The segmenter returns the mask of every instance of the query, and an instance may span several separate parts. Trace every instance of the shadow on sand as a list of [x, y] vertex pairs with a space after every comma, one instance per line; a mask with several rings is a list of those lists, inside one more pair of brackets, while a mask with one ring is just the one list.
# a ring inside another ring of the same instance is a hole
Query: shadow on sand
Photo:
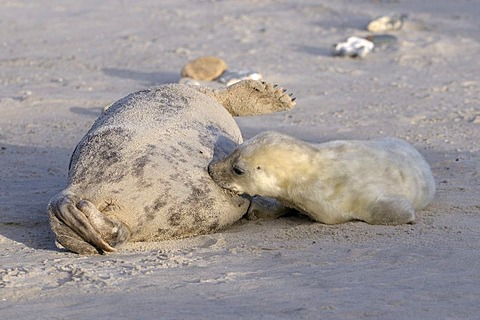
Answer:
[[177, 83], [179, 79], [179, 74], [170, 73], [166, 72], [144, 72], [126, 69], [112, 68], [103, 68], [103, 73], [109, 76], [114, 77], [135, 80], [139, 82], [144, 86], [151, 86], [170, 83]]
[[59, 148], [50, 148], [4, 144], [0, 144], [0, 168], [9, 168], [9, 170], [0, 170], [0, 235], [35, 249], [41, 249], [56, 250], [53, 233], [50, 231], [49, 220], [47, 212], [47, 205], [51, 197], [65, 187], [68, 166], [71, 150]]

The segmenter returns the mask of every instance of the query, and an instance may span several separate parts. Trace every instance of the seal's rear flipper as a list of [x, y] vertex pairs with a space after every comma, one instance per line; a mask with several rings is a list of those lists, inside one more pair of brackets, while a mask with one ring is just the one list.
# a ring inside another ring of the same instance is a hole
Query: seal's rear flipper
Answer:
[[93, 246], [88, 243], [79, 236], [69, 227], [62, 221], [58, 219], [56, 215], [50, 213], [50, 222], [51, 228], [55, 235], [56, 239], [56, 243], [59, 248], [64, 248], [76, 253], [88, 255], [102, 253], [102, 251], [100, 251]]
[[365, 219], [366, 222], [372, 224], [397, 225], [401, 224], [414, 223], [415, 219], [415, 213], [414, 209], [412, 205], [408, 200], [408, 199], [401, 195], [384, 195], [379, 198], [375, 203], [372, 208], [371, 212], [371, 216], [367, 219]]
[[52, 231], [55, 233], [57, 242], [64, 247], [74, 252], [81, 254], [92, 254], [117, 251], [114, 246], [119, 245], [127, 241], [130, 235], [129, 231], [123, 223], [111, 219], [102, 213], [90, 202], [86, 200], [82, 200], [72, 193], [68, 191], [64, 191], [52, 198], [48, 206]]
[[196, 89], [210, 96], [215, 99], [227, 109], [232, 116], [243, 116], [262, 115], [280, 111], [284, 111], [289, 110], [295, 106], [295, 98], [292, 98], [283, 88], [262, 81], [254, 80], [243, 80], [225, 88], [217, 89], [202, 87], [193, 87]]

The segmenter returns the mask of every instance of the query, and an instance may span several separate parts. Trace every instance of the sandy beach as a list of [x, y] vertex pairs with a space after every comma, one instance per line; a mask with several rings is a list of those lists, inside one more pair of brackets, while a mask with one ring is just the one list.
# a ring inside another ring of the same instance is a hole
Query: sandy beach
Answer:
[[[476, 0], [392, 0], [330, 1], [254, 0], [76, 1], [0, 1], [0, 319], [478, 319], [480, 312], [480, 141], [480, 3]], [[322, 142], [337, 139], [366, 139], [389, 136], [405, 139], [415, 146], [430, 163], [438, 186], [434, 203], [417, 213], [416, 224], [384, 226], [355, 222], [326, 226], [299, 215], [270, 220], [241, 220], [221, 232], [187, 239], [150, 243], [129, 243], [116, 253], [85, 257], [56, 248], [46, 209], [49, 199], [66, 187], [70, 154], [105, 107], [132, 92], [155, 85], [179, 81], [181, 68], [190, 60], [210, 54], [224, 59], [232, 69], [250, 68], [261, 73], [268, 82], [277, 83], [296, 95], [297, 106], [290, 111], [263, 116], [235, 118], [245, 139], [265, 130], [277, 130], [311, 142]], [[362, 60], [331, 55], [332, 46], [350, 36], [370, 36], [365, 27], [374, 18], [388, 14], [407, 14], [402, 29], [388, 32], [399, 41], [376, 48]]]

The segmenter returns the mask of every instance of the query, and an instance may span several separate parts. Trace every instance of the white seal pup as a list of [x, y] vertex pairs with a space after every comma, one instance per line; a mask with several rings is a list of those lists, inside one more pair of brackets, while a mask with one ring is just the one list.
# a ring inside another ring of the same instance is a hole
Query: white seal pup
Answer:
[[255, 115], [290, 109], [295, 104], [292, 98], [281, 88], [258, 81], [248, 80], [220, 89], [173, 84], [159, 86], [134, 93], [116, 102], [101, 115], [77, 146], [71, 158], [67, 188], [52, 198], [48, 206], [51, 226], [58, 244], [74, 252], [85, 254], [110, 252], [126, 241], [156, 241], [186, 237], [214, 232], [229, 225], [238, 220], [248, 211], [249, 200], [222, 189], [210, 179], [207, 170], [208, 162], [230, 154], [242, 139], [240, 131], [231, 115]]
[[245, 193], [275, 198], [288, 207], [296, 209], [317, 221], [327, 224], [335, 224], [353, 220], [361, 220], [371, 224], [399, 224], [410, 223], [415, 220], [415, 210], [423, 208], [431, 202], [435, 193], [435, 183], [430, 167], [417, 150], [405, 141], [389, 138], [367, 141], [335, 141], [314, 145], [277, 132], [264, 132], [243, 143], [234, 152], [224, 159], [212, 162], [209, 166], [209, 174], [220, 186], [240, 194]]

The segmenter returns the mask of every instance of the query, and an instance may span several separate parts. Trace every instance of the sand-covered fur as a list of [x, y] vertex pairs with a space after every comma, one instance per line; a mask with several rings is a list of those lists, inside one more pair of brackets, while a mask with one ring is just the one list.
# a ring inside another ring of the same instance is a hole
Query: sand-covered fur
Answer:
[[209, 164], [209, 174], [220, 186], [240, 194], [245, 193], [276, 198], [285, 205], [296, 209], [317, 221], [329, 224], [334, 224], [354, 220], [360, 220], [373, 224], [401, 224], [415, 221], [415, 210], [423, 208], [432, 201], [435, 191], [435, 184], [430, 167], [414, 147], [404, 141], [392, 138], [386, 138], [368, 141], [335, 141], [317, 145], [313, 145], [276, 132], [265, 132], [245, 142], [226, 158]]

